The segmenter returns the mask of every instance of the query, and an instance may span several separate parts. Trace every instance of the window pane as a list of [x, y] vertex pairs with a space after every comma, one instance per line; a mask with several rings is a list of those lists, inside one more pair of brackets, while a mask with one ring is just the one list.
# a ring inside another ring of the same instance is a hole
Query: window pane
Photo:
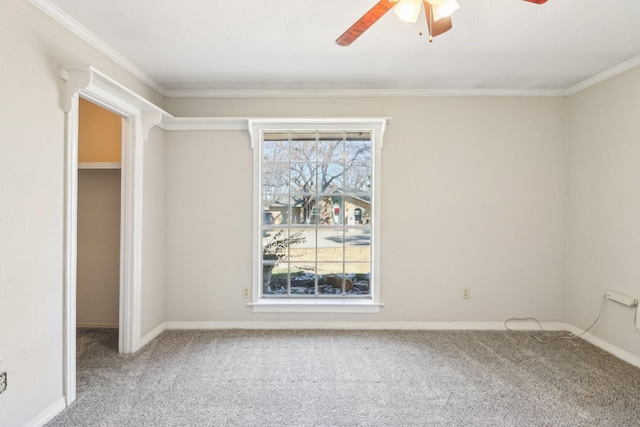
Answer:
[[308, 193], [315, 194], [316, 190], [317, 176], [316, 178], [317, 163], [290, 163], [290, 188], [292, 193]]
[[347, 263], [345, 266], [345, 275], [347, 279], [346, 284], [347, 294], [354, 295], [370, 295], [370, 264], [351, 264]]
[[303, 228], [301, 229], [293, 228], [289, 230], [289, 239], [283, 243], [289, 246], [289, 255], [287, 259], [293, 262], [299, 262], [303, 261], [308, 262], [315, 262], [316, 254], [316, 232], [315, 228]]
[[371, 162], [371, 142], [369, 133], [366, 131], [363, 135], [352, 133], [347, 134], [348, 142], [345, 146], [346, 147], [345, 160], [348, 162]]
[[327, 225], [337, 225], [343, 223], [342, 219], [343, 215], [343, 196], [327, 195], [322, 198], [319, 208], [321, 217], [322, 224]]
[[316, 197], [308, 194], [292, 195], [291, 199], [292, 217], [291, 224], [314, 224], [318, 219], [316, 214], [314, 214], [317, 203], [316, 202]]
[[320, 139], [318, 143], [318, 162], [340, 162], [344, 161], [344, 150], [343, 133], [320, 133], [319, 136]]
[[364, 164], [358, 163], [356, 164], [349, 164], [345, 172], [344, 185], [345, 192], [370, 193], [371, 189], [371, 164]]
[[274, 202], [288, 194], [289, 190], [289, 167], [288, 163], [265, 163], [263, 166], [263, 175], [262, 179], [263, 197], [267, 197], [270, 201]]
[[273, 226], [288, 225], [290, 217], [289, 207], [280, 203], [276, 203], [272, 204], [268, 204], [263, 213], [263, 226]]
[[343, 263], [318, 263], [317, 271], [318, 275], [318, 293], [328, 295], [339, 295], [343, 293], [344, 278], [343, 269]]
[[327, 261], [342, 262], [344, 259], [344, 252], [343, 248], [344, 244], [344, 229], [321, 228], [317, 230], [318, 236], [318, 242], [317, 257], [318, 261]]
[[263, 261], [267, 262], [276, 263], [279, 261], [284, 260], [288, 257], [288, 248], [287, 244], [288, 230], [286, 229], [266, 229], [263, 231], [262, 246], [263, 250], [262, 253]]
[[358, 228], [356, 229], [347, 229], [345, 231], [345, 261], [371, 262], [371, 234], [369, 229]]
[[287, 162], [289, 157], [289, 148], [288, 135], [280, 134], [265, 134], [265, 140], [263, 144], [262, 155], [263, 153], [263, 161], [268, 162]]
[[315, 263], [296, 263], [291, 265], [290, 277], [291, 279], [291, 295], [315, 295]]
[[281, 296], [287, 294], [288, 274], [288, 264], [281, 262], [275, 263], [264, 260], [262, 273], [263, 277], [263, 295], [274, 295]]
[[315, 134], [310, 135], [294, 135], [295, 139], [291, 141], [291, 151], [290, 158], [292, 162], [315, 162], [317, 158], [316, 153], [316, 147]]
[[344, 192], [344, 165], [340, 163], [327, 163], [318, 165], [318, 175], [317, 179], [320, 193], [327, 193]]

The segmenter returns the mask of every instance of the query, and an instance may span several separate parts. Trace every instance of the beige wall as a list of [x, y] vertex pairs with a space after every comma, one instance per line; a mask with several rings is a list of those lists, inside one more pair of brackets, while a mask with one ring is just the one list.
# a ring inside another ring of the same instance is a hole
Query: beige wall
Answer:
[[77, 294], [77, 324], [84, 326], [108, 326], [117, 327], [119, 323], [120, 248], [120, 218], [121, 172], [118, 168], [107, 170], [80, 170], [78, 180], [78, 221]]
[[[568, 220], [570, 237], [567, 292], [568, 322], [583, 328], [588, 327], [598, 314], [602, 296], [607, 288], [640, 298], [640, 273], [638, 258], [640, 251], [640, 67], [635, 69], [574, 95], [570, 99], [570, 112], [569, 121], [571, 130], [570, 145], [569, 215]], [[635, 310], [609, 301], [604, 318], [594, 333], [598, 337], [640, 357], [640, 336], [636, 333], [633, 322]]]
[[[250, 286], [251, 272], [252, 153], [247, 132], [170, 132], [167, 141], [167, 320], [277, 320], [466, 321], [500, 321], [511, 316], [534, 316], [547, 321], [564, 320], [566, 185], [567, 145], [566, 98], [376, 98], [370, 99], [285, 99], [167, 100], [168, 107], [177, 115], [278, 116], [391, 116], [382, 156], [381, 276], [383, 311], [378, 315], [254, 315], [241, 297], [241, 288]], [[462, 288], [471, 288], [471, 300], [461, 300]]]

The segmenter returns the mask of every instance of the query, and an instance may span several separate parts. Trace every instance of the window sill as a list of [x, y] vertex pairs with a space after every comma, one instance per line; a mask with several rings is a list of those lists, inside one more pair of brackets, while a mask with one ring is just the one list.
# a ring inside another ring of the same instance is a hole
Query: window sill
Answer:
[[278, 299], [264, 299], [256, 303], [248, 303], [255, 313], [379, 313], [384, 304], [375, 303], [370, 300], [318, 300], [302, 299], [298, 300]]

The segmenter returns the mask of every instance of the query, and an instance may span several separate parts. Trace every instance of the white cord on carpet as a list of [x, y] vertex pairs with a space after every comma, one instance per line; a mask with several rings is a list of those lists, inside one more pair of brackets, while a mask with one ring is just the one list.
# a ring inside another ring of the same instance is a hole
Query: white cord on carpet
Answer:
[[[537, 319], [532, 317], [522, 318], [510, 318], [505, 320], [504, 323], [505, 328], [510, 331], [515, 331], [507, 326], [510, 321], [526, 321], [530, 320], [536, 322], [540, 329], [541, 330], [530, 335], [539, 342], [544, 344], [549, 343], [558, 339], [572, 339], [581, 337], [595, 326], [600, 319], [603, 313], [606, 300], [606, 294], [602, 299], [600, 311], [596, 319], [589, 327], [579, 334], [577, 335], [567, 331], [552, 335], [550, 331], [545, 331], [541, 323]], [[636, 305], [636, 315], [638, 308]]]

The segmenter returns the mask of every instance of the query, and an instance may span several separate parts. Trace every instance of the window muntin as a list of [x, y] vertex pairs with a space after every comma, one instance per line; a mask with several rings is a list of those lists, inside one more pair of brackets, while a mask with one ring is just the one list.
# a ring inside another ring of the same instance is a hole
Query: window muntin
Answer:
[[373, 134], [372, 130], [352, 131], [277, 131], [263, 130], [261, 136], [261, 168], [260, 181], [262, 210], [261, 235], [261, 297], [266, 298], [372, 298], [372, 214]]

